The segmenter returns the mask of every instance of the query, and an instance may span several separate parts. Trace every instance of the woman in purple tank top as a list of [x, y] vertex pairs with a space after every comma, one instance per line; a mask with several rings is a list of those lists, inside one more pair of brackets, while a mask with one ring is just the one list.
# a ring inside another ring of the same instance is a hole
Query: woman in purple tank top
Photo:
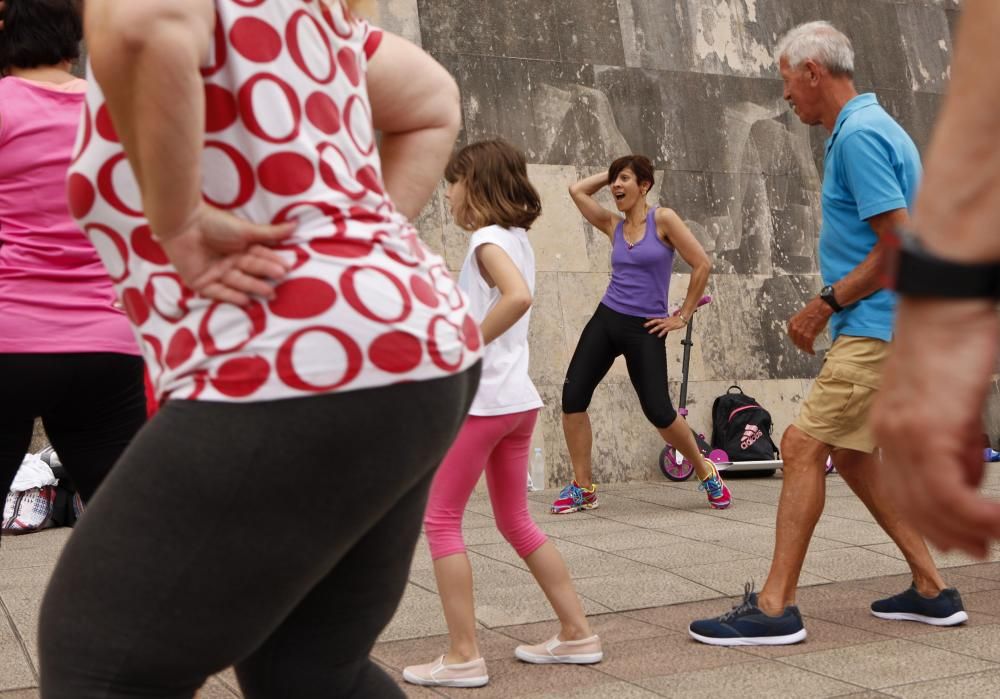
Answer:
[[[552, 513], [561, 514], [598, 507], [591, 462], [592, 431], [587, 410], [594, 392], [618, 355], [624, 355], [630, 377], [645, 415], [667, 442], [675, 446], [693, 464], [712, 508], [723, 509], [731, 504], [730, 492], [712, 463], [703, 457], [684, 418], [675, 412], [667, 392], [665, 336], [687, 325], [705, 289], [711, 266], [707, 254], [680, 217], [671, 208], [650, 206], [645, 197], [654, 183], [653, 165], [643, 155], [631, 155], [614, 160], [608, 171], [581, 180], [568, 188], [572, 199], [587, 221], [608, 237], [612, 244], [612, 275], [607, 291], [580, 338], [567, 372], [562, 395], [563, 428], [574, 471], [574, 480], [564, 488], [552, 506]], [[675, 251], [692, 269], [685, 301], [676, 315], [668, 314], [667, 299]], [[618, 212], [602, 207], [593, 196], [606, 185], [610, 188]]]

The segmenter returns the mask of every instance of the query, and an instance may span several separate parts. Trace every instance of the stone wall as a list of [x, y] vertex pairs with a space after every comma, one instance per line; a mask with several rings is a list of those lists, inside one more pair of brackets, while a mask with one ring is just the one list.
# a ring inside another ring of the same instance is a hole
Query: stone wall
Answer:
[[[537, 290], [532, 322], [532, 375], [546, 403], [537, 439], [544, 447], [548, 485], [564, 482], [572, 475], [561, 432], [559, 401], [564, 373], [580, 331], [598, 303], [609, 278], [609, 243], [581, 219], [565, 190], [572, 181], [605, 168], [614, 157], [634, 151], [648, 155], [659, 170], [651, 200], [678, 210], [714, 260], [708, 291], [716, 301], [698, 315], [690, 371], [689, 406], [694, 427], [707, 431], [712, 399], [735, 381], [773, 412], [778, 436], [793, 418], [820, 361], [795, 350], [784, 333], [785, 321], [821, 287], [816, 258], [824, 130], [804, 127], [783, 103], [781, 84], [771, 56], [776, 40], [794, 24], [826, 18], [850, 34], [857, 52], [857, 84], [862, 91], [873, 90], [923, 149], [946, 84], [959, 0], [556, 0], [541, 3], [523, 0], [377, 0], [379, 23], [422, 45], [454, 74], [461, 88], [464, 123], [460, 144], [501, 135], [525, 151], [532, 179], [542, 194], [544, 213], [530, 232], [538, 260]], [[643, 417], [620, 359], [596, 394], [591, 408], [596, 478], [601, 482], [658, 478], [657, 458], [663, 442]], [[457, 269], [465, 251], [466, 234], [450, 223], [440, 190], [418, 223], [422, 234]], [[676, 402], [681, 362], [680, 337], [669, 337], [670, 392]], [[682, 299], [687, 282], [684, 265], [676, 266], [671, 299]], [[1000, 410], [992, 406], [994, 436]]]

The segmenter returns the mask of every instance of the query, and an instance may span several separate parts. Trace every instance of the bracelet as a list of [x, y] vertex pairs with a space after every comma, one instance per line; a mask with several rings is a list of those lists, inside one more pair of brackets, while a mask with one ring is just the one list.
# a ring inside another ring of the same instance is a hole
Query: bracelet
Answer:
[[685, 326], [689, 324], [689, 319], [684, 316], [679, 310], [677, 314], [677, 315], [682, 321]]
[[1000, 262], [967, 263], [944, 259], [925, 249], [919, 239], [905, 231], [896, 231], [894, 236], [890, 237], [886, 269], [887, 285], [903, 296], [945, 299], [987, 299], [1000, 300]]

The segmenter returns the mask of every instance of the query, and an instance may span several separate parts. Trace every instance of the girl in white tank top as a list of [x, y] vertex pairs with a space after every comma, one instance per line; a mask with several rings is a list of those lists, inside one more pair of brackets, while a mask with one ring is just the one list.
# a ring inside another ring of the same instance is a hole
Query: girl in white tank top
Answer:
[[484, 344], [481, 381], [468, 418], [434, 478], [424, 522], [450, 637], [449, 651], [430, 663], [404, 668], [403, 679], [416, 685], [474, 687], [488, 683], [487, 668], [476, 641], [471, 570], [461, 533], [461, 520], [467, 501], [484, 470], [498, 528], [526, 563], [552, 605], [561, 623], [558, 634], [542, 644], [517, 646], [514, 654], [525, 663], [597, 663], [603, 658], [599, 636], [592, 633], [561, 556], [530, 517], [527, 507], [526, 482], [532, 434], [542, 402], [529, 376], [528, 328], [534, 287], [535, 259], [526, 231], [542, 211], [538, 194], [528, 179], [524, 156], [504, 141], [486, 141], [467, 146], [453, 157], [444, 174], [449, 183], [447, 196], [455, 223], [473, 233], [458, 283], [469, 299], [469, 313], [480, 325]]

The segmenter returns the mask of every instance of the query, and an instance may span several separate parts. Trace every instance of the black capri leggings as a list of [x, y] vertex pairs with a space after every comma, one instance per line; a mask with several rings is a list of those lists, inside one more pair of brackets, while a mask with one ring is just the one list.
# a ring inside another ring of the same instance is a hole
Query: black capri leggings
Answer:
[[6, 493], [31, 442], [35, 417], [41, 417], [48, 438], [85, 502], [91, 498], [98, 486], [146, 420], [146, 408], [142, 359], [138, 356], [115, 353], [6, 354], [0, 354], [0, 492]]
[[46, 699], [191, 698], [207, 677], [233, 664], [246, 699], [313, 699], [337, 697], [404, 697], [402, 690], [368, 657], [375, 640], [394, 614], [404, 589], [432, 475], [459, 429], [476, 391], [480, 366], [448, 378], [304, 398], [242, 404], [169, 400], [135, 439], [105, 481], [64, 549], [42, 603], [39, 635], [41, 696]]
[[562, 412], [567, 413], [581, 413], [587, 410], [597, 386], [607, 373], [617, 356], [624, 354], [628, 372], [646, 418], [657, 428], [668, 428], [678, 416], [668, 395], [665, 339], [649, 333], [644, 324], [648, 319], [617, 312], [601, 303], [582, 332], [567, 372], [562, 394]]

